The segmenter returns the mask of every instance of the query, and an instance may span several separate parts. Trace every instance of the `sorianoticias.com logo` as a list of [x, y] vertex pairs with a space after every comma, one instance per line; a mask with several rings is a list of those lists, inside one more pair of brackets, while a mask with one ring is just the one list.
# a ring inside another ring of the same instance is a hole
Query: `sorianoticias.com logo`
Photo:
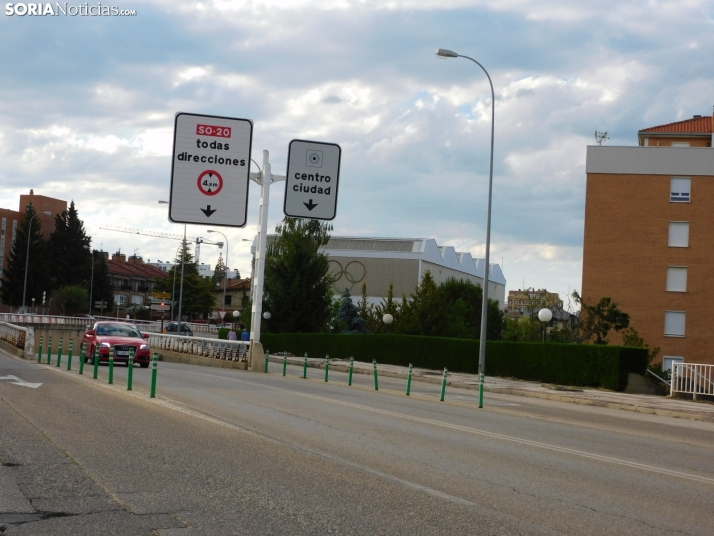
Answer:
[[48, 3], [5, 3], [5, 15], [8, 16], [114, 16], [136, 16], [136, 10], [132, 10], [122, 9], [116, 6], [108, 6], [100, 3], [92, 4], [87, 3], [75, 5], [70, 5], [67, 3]]

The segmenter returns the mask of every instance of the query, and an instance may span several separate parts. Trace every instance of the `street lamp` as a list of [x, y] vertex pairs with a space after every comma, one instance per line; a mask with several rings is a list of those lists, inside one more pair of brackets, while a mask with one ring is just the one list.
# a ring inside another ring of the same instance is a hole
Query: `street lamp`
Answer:
[[[183, 291], [184, 275], [185, 251], [182, 250], [181, 269], [180, 291], [179, 300], [179, 307], [177, 321], [178, 322], [177, 329], [177, 334], [180, 335], [181, 322], [182, 302]], [[175, 302], [175, 282], [176, 270], [174, 266], [174, 285], [172, 295], [172, 302]], [[184, 224], [184, 236], [181, 248], [186, 244], [186, 224]], [[158, 204], [169, 204], [169, 202], [164, 200], [158, 200]], [[172, 317], [174, 309], [172, 305]]]
[[484, 373], [485, 368], [488, 302], [488, 287], [490, 267], [490, 239], [491, 217], [494, 140], [495, 104], [495, 96], [492, 82], [489, 74], [485, 68], [476, 60], [467, 56], [461, 55], [453, 51], [445, 49], [438, 49], [436, 53], [437, 57], [445, 59], [461, 57], [470, 60], [478, 65], [487, 76], [491, 90], [492, 100], [491, 135], [490, 160], [487, 219], [484, 270], [484, 278], [480, 338], [479, 361], [479, 408], [483, 408]]
[[546, 342], [546, 327], [547, 323], [551, 321], [553, 315], [551, 310], [547, 308], [542, 308], [538, 313], [538, 318], [543, 324], [543, 342]]
[[393, 322], [394, 319], [392, 314], [387, 313], [383, 315], [383, 324], [384, 322], [386, 328], [386, 332], [388, 333], [389, 327]]
[[268, 330], [268, 322], [272, 316], [270, 312], [269, 311], [265, 311], [262, 316], [266, 321], [266, 333]]
[[[27, 242], [26, 261], [24, 279], [23, 293], [22, 308], [23, 314], [26, 313], [26, 297], [27, 277], [29, 265], [29, 256], [30, 246], [32, 235], [31, 229], [34, 218], [39, 214], [34, 211], [31, 217], [30, 217], [27, 236]], [[41, 213], [47, 215], [52, 215], [52, 212], [46, 211]]]
[[228, 273], [228, 241], [226, 236], [222, 232], [210, 229], [207, 230], [208, 233], [217, 233], [222, 235], [225, 241], [226, 246], [226, 250], [225, 269], [226, 271], [224, 275], [223, 288], [223, 297], [222, 304], [221, 308], [225, 307], [226, 303], [225, 304], [226, 290], [226, 285]]

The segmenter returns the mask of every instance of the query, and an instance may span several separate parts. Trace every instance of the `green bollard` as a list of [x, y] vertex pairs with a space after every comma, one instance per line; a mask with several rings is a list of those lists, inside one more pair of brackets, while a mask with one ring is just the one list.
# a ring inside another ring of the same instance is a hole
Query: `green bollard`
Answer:
[[60, 340], [58, 351], [58, 356], [56, 366], [57, 367], [59, 368], [61, 364], [62, 353], [63, 349], [63, 337], [61, 337]]
[[153, 355], [152, 370], [152, 380], [151, 387], [150, 398], [155, 398], [156, 394], [157, 371], [158, 369], [158, 355], [155, 351]]
[[80, 361], [79, 374], [83, 376], [85, 362], [86, 350], [86, 342], [83, 342], [81, 348]]
[[41, 363], [43, 346], [44, 341], [44, 337], [42, 336], [40, 336], [39, 348], [38, 353], [38, 363]]
[[68, 356], [67, 370], [71, 370], [73, 353], [73, 339], [70, 339], [69, 345]]
[[94, 364], [93, 379], [97, 379], [98, 377], [98, 370], [100, 358], [100, 354], [99, 347], [95, 345], [94, 360]]
[[286, 376], [287, 366], [287, 355], [288, 354], [284, 353], [283, 368], [283, 376]]
[[408, 370], [407, 384], [406, 391], [406, 396], [410, 396], [410, 391], [412, 379], [413, 370], [413, 366], [410, 362]]
[[48, 337], [47, 357], [47, 364], [51, 364], [51, 357], [52, 341], [52, 337]]
[[441, 393], [440, 397], [440, 401], [444, 402], [445, 396], [446, 387], [447, 381], [448, 371], [445, 367], [444, 369], [442, 383]]
[[352, 356], [350, 359], [350, 363], [348, 381], [348, 386], [351, 386], [352, 384], [353, 371], [354, 359]]
[[267, 373], [270, 371], [268, 370], [269, 364], [269, 350], [266, 351], [265, 366], [265, 373]]
[[135, 349], [130, 347], [130, 354], [128, 364], [128, 377], [127, 390], [131, 391], [132, 389], [134, 362]]
[[484, 373], [481, 371], [479, 375], [479, 408], [482, 409], [483, 407], [484, 381]]
[[110, 345], [109, 354], [109, 365], [108, 380], [108, 384], [113, 384], [114, 360], [114, 350], [115, 350], [113, 345]]
[[306, 351], [304, 358], [303, 375], [303, 379], [307, 379], [307, 375], [308, 361], [307, 362], [308, 356]]
[[325, 382], [328, 382], [329, 368], [329, 354], [326, 354], [325, 373]]
[[375, 384], [375, 390], [378, 390], [378, 377], [377, 364], [376, 359], [373, 359], [374, 378]]

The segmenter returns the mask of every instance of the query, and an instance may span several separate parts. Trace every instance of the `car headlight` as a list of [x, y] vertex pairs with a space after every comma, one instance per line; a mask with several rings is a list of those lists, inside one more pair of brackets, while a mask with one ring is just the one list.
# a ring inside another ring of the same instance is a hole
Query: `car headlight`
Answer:
[[142, 344], [140, 347], [140, 350], [149, 350], [150, 348], [150, 346], [146, 344]]
[[109, 348], [112, 346], [109, 343], [105, 342], [101, 342], [99, 346], [102, 348]]

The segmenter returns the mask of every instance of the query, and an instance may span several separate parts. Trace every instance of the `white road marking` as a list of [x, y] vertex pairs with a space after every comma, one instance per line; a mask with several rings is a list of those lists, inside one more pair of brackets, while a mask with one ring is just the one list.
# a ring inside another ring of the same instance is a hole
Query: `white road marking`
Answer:
[[282, 392], [289, 393], [294, 395], [379, 414], [450, 429], [500, 440], [571, 455], [602, 462], [628, 467], [658, 474], [691, 480], [707, 484], [714, 484], [714, 478], [673, 470], [614, 457], [602, 455], [542, 442], [520, 438], [479, 429], [395, 412], [337, 400], [322, 396], [298, 392], [294, 390], [270, 386], [260, 383], [217, 376], [210, 374], [186, 371], [178, 371], [187, 374], [202, 376]]
[[7, 375], [9, 376], [4, 376], [0, 377], [0, 380], [10, 380], [12, 384], [33, 388], [37, 388], [43, 384], [41, 383], [30, 383], [25, 381], [25, 380], [12, 375]]

